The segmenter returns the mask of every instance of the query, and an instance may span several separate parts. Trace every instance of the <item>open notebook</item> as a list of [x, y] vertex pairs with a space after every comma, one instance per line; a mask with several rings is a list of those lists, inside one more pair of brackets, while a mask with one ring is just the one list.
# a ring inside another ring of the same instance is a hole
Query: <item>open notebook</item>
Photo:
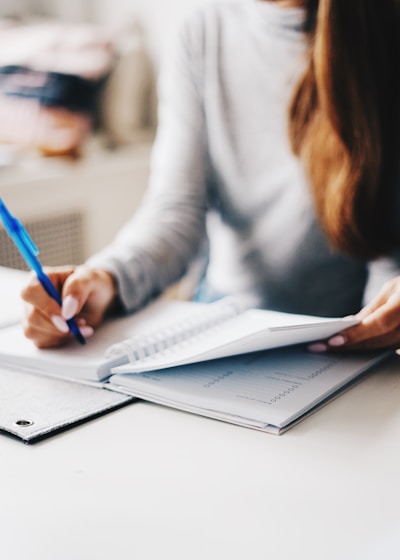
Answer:
[[353, 319], [330, 319], [310, 316], [289, 314], [249, 308], [243, 299], [227, 298], [211, 304], [176, 301], [158, 301], [140, 312], [131, 316], [110, 320], [101, 326], [85, 346], [80, 346], [73, 340], [64, 348], [39, 350], [25, 338], [19, 325], [0, 330], [0, 363], [67, 379], [78, 379], [85, 382], [96, 382], [105, 380], [113, 373], [131, 373], [157, 370], [278, 347], [302, 343], [325, 338], [355, 323]]
[[201, 304], [190, 302], [158, 301], [135, 315], [109, 320], [100, 327], [85, 346], [79, 346], [74, 339], [64, 348], [39, 350], [25, 337], [19, 324], [0, 329], [0, 366], [57, 378], [74, 380], [84, 384], [92, 384], [147, 400], [211, 417], [279, 434], [336, 395], [383, 357], [376, 355], [316, 355], [308, 352], [299, 344], [328, 337], [355, 323], [352, 319], [334, 319], [287, 314], [248, 308], [243, 300], [226, 299], [212, 304]]
[[136, 397], [155, 403], [275, 434], [281, 434], [348, 388], [368, 370], [390, 355], [381, 353], [347, 354], [312, 354], [302, 346], [272, 350], [183, 366], [158, 371], [111, 376], [110, 383], [119, 390]]

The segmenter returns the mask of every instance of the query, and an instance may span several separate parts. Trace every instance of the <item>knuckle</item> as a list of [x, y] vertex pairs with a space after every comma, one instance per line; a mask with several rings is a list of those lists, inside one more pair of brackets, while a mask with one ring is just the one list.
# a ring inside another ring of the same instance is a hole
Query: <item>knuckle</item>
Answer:
[[50, 340], [41, 339], [37, 339], [39, 340], [34, 341], [35, 345], [40, 349], [50, 348], [50, 347], [54, 346], [54, 343], [51, 343]]
[[391, 310], [384, 314], [379, 318], [378, 319], [378, 326], [383, 330], [393, 330], [399, 327], [399, 321], [398, 310], [396, 309], [391, 309]]
[[393, 281], [391, 280], [386, 280], [383, 284], [383, 286], [382, 286], [384, 290], [386, 290], [390, 288], [391, 288], [392, 284]]
[[21, 290], [20, 294], [23, 300], [26, 301], [30, 301], [31, 287], [32, 286], [26, 286]]
[[34, 340], [36, 337], [37, 332], [36, 329], [32, 323], [28, 322], [24, 322], [22, 326], [24, 334], [26, 337], [32, 340]]
[[375, 319], [375, 323], [378, 328], [381, 329], [385, 327], [386, 327], [389, 322], [389, 314], [387, 313], [380, 313]]
[[23, 330], [25, 336], [32, 341], [37, 348], [42, 349], [54, 347], [59, 346], [64, 342], [64, 337], [53, 336], [49, 334], [45, 334], [41, 332], [36, 329], [35, 325], [28, 322], [24, 322], [22, 326]]
[[386, 280], [383, 285], [384, 288], [387, 288], [392, 289], [392, 288], [397, 286], [398, 283], [397, 278], [391, 278], [393, 279]]
[[27, 323], [32, 323], [34, 322], [34, 318], [37, 312], [36, 308], [32, 306], [27, 306], [29, 305], [25, 306], [25, 319]]
[[23, 300], [29, 302], [34, 301], [37, 294], [38, 289], [39, 285], [37, 281], [38, 280], [32, 279], [29, 283], [24, 286], [20, 293], [21, 296]]
[[88, 275], [78, 272], [78, 268], [74, 273], [69, 276], [66, 280], [63, 287], [63, 294], [67, 293], [71, 295], [79, 294], [82, 290], [82, 287], [86, 285], [89, 281]]
[[376, 318], [376, 330], [380, 333], [384, 333], [392, 329], [395, 325], [393, 321], [393, 318], [391, 314], [385, 314], [381, 316]]

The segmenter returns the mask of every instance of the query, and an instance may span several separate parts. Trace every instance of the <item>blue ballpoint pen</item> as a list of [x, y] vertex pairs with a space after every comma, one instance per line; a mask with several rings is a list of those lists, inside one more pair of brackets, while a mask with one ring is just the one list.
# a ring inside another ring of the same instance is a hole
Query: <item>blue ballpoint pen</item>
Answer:
[[[47, 293], [52, 298], [61, 306], [62, 302], [61, 297], [49, 278], [44, 272], [41, 264], [37, 257], [39, 251], [23, 225], [20, 221], [11, 214], [0, 197], [0, 217], [6, 231], [15, 244], [27, 264], [36, 274], [39, 281]], [[66, 321], [70, 331], [81, 344], [85, 344], [86, 342], [75, 320], [72, 318]]]

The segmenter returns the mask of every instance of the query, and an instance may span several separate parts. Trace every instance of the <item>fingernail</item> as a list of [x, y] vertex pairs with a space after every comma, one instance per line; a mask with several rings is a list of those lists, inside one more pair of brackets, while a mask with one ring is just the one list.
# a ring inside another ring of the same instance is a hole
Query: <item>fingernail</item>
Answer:
[[83, 325], [85, 326], [80, 327], [80, 331], [84, 337], [89, 337], [93, 335], [94, 331], [94, 330], [91, 326], [87, 325]]
[[60, 332], [65, 333], [69, 332], [69, 329], [67, 324], [62, 317], [61, 317], [57, 315], [51, 315], [51, 320], [53, 324]]
[[327, 351], [327, 345], [323, 343], [315, 343], [308, 345], [307, 349], [311, 352], [320, 353]]
[[62, 314], [65, 319], [71, 319], [76, 313], [78, 306], [78, 300], [72, 296], [68, 294], [65, 298], [62, 305]]
[[340, 335], [337, 335], [328, 340], [328, 343], [330, 346], [337, 347], [344, 345], [346, 342], [346, 340], [344, 336]]

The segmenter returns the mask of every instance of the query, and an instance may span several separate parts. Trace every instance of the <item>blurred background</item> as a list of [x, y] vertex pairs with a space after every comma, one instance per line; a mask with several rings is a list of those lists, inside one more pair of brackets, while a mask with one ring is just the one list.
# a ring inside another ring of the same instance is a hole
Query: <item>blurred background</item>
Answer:
[[[78, 264], [110, 241], [118, 229], [136, 209], [146, 187], [149, 170], [149, 158], [156, 125], [156, 84], [159, 73], [171, 47], [182, 18], [197, 6], [213, 0], [58, 0], [0, 0], [0, 195], [13, 214], [23, 221], [39, 248], [42, 262], [47, 265]], [[0, 225], [0, 266], [25, 269], [24, 264]]]
[[11, 17], [23, 19], [30, 18], [53, 18], [58, 20], [77, 23], [86, 22], [109, 26], [123, 26], [138, 17], [145, 28], [151, 52], [155, 59], [159, 59], [161, 53], [166, 46], [180, 19], [194, 7], [205, 3], [211, 0], [172, 0], [168, 1], [158, 0], [0, 0], [0, 16]]

